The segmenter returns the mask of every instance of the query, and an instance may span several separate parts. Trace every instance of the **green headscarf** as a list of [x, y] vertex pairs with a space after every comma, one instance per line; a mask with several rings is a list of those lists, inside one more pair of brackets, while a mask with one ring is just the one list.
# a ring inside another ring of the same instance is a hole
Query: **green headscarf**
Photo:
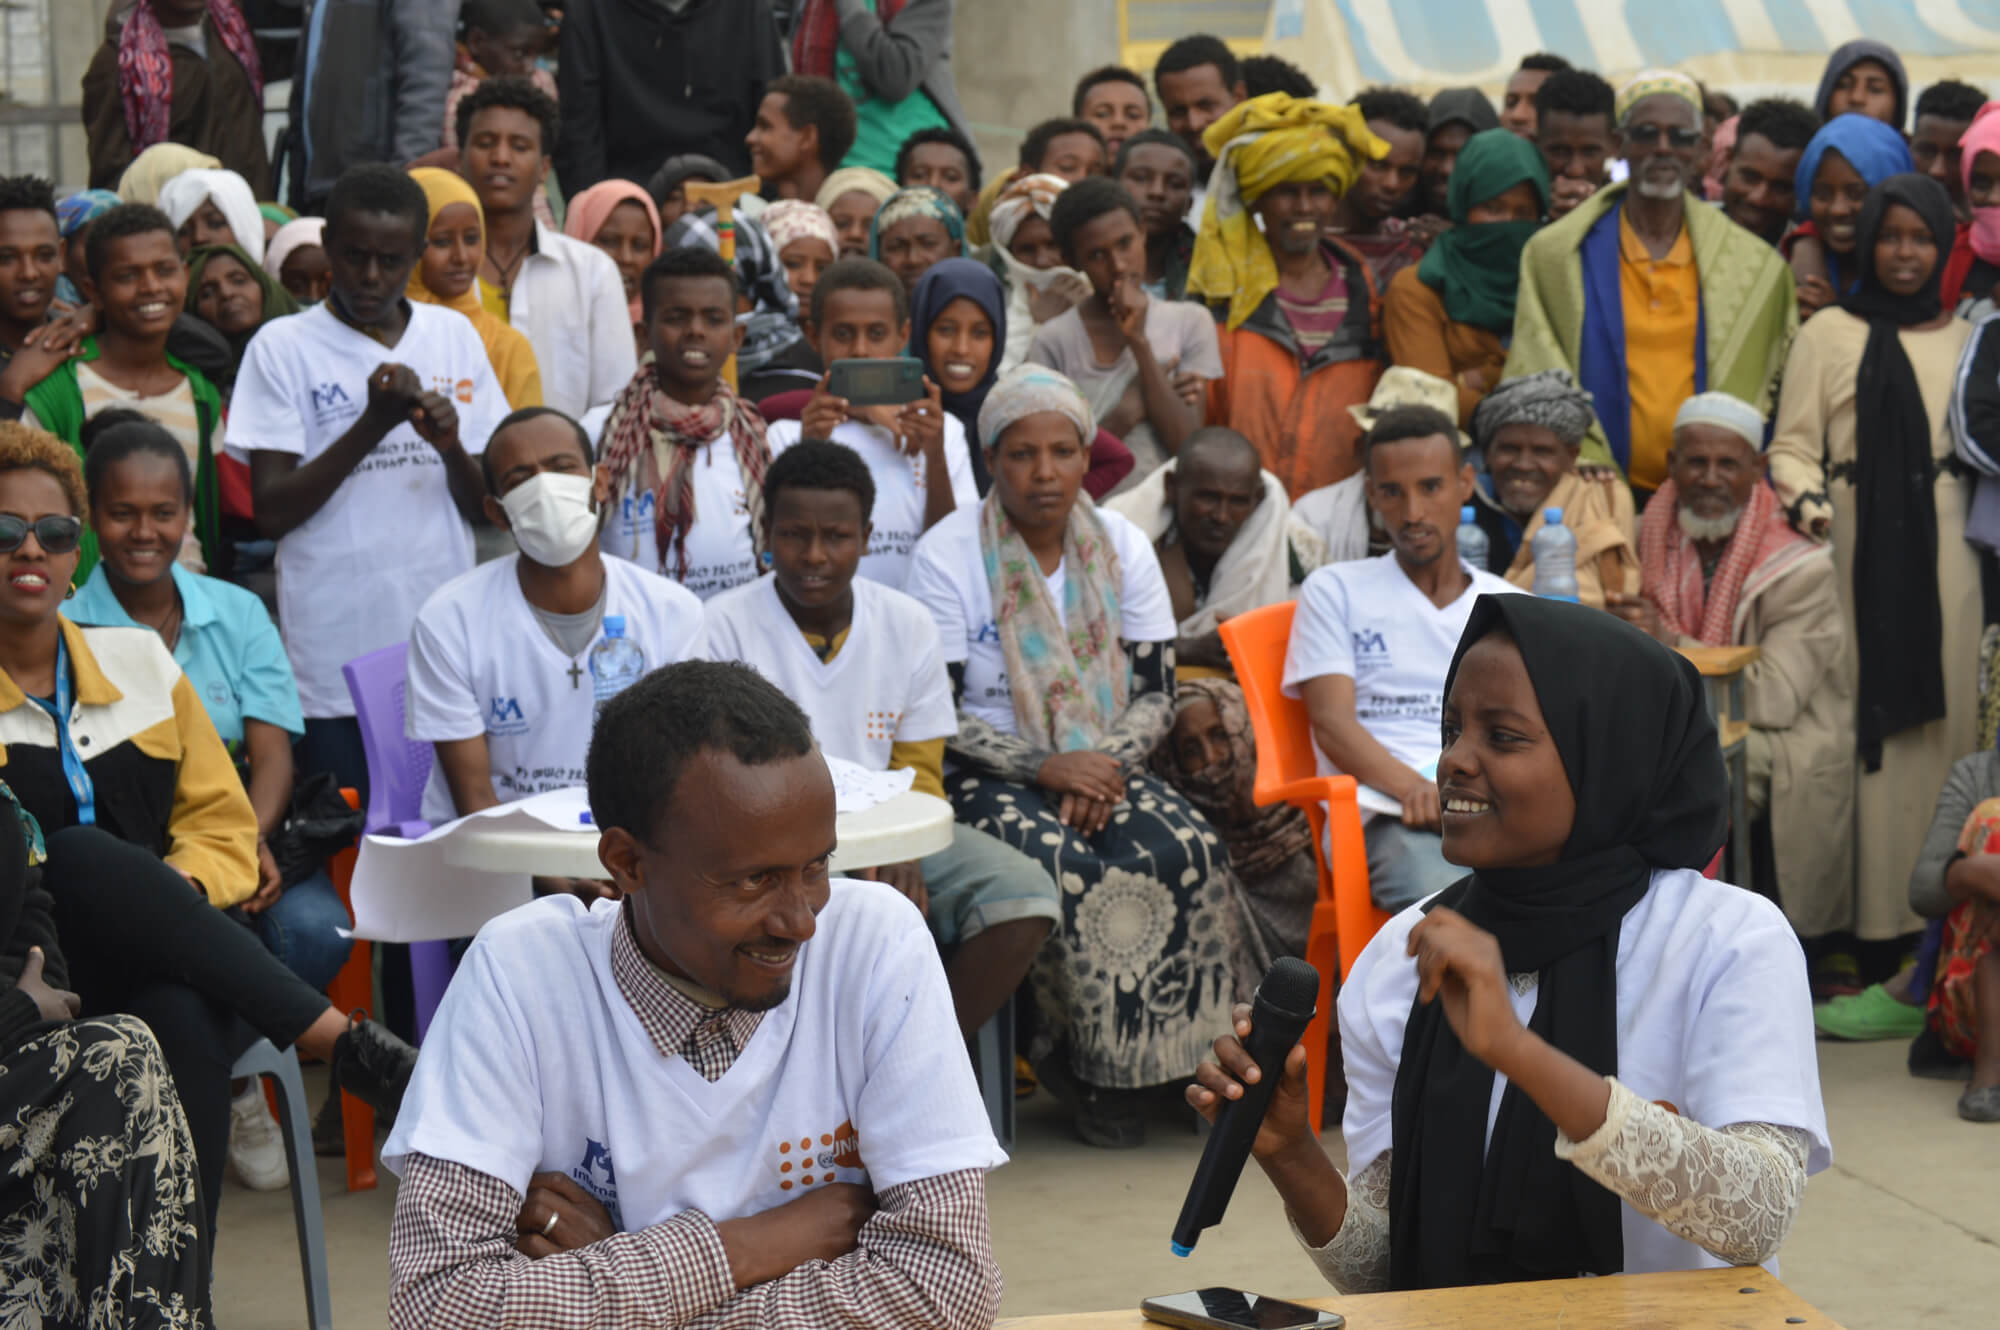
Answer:
[[1418, 268], [1418, 278], [1439, 293], [1450, 319], [1505, 335], [1511, 330], [1514, 318], [1522, 252], [1541, 220], [1468, 224], [1469, 210], [1526, 181], [1537, 190], [1540, 212], [1547, 213], [1551, 184], [1541, 153], [1534, 144], [1503, 128], [1473, 134], [1460, 152], [1448, 183], [1447, 202], [1453, 227], [1433, 242]]
[[245, 251], [233, 244], [194, 248], [189, 257], [187, 287], [183, 310], [191, 314], [196, 313], [202, 277], [209, 262], [215, 255], [227, 255], [243, 266], [262, 292], [262, 315], [256, 328], [244, 333], [225, 336], [231, 352], [230, 377], [232, 383], [244, 351], [255, 332], [275, 318], [298, 313], [301, 307], [285, 288], [260, 263], [252, 262]]

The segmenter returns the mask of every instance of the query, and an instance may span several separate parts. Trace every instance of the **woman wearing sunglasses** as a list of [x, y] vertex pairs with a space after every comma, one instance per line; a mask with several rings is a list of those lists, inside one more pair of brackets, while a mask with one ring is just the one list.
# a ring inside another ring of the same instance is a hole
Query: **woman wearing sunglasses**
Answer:
[[17, 422], [0, 422], [0, 764], [6, 784], [46, 836], [43, 883], [52, 898], [56, 936], [84, 1016], [126, 1011], [150, 1025], [172, 1070], [193, 1138], [210, 1232], [219, 1196], [230, 1118], [229, 1073], [244, 1021], [275, 1044], [333, 1060], [342, 1088], [393, 1112], [416, 1054], [370, 1020], [354, 1026], [221, 909], [243, 902], [258, 890], [257, 817], [203, 703], [155, 630], [141, 627], [80, 627], [61, 613], [78, 559], [87, 501], [77, 455], [57, 437]]

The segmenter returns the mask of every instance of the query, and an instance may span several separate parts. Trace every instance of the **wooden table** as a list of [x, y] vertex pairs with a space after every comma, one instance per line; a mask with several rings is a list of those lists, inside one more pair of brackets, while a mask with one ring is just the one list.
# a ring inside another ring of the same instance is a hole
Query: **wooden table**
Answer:
[[1747, 801], [1747, 741], [1750, 729], [1744, 695], [1744, 673], [1761, 655], [1759, 646], [1694, 646], [1677, 648], [1695, 666], [1703, 678], [1708, 711], [1717, 728], [1720, 744], [1729, 772], [1731, 788], [1731, 827], [1728, 858], [1729, 881], [1747, 888], [1751, 882], [1750, 837]]
[[[1839, 1326], [1762, 1269], [1752, 1267], [1623, 1276], [1398, 1293], [1294, 1299], [1307, 1305], [1343, 1314], [1350, 1330], [1513, 1330], [1562, 1324], [1593, 1330], [1840, 1330]], [[998, 1322], [1001, 1330], [1157, 1330], [1158, 1324], [1145, 1319], [1135, 1310], [1012, 1318]]]

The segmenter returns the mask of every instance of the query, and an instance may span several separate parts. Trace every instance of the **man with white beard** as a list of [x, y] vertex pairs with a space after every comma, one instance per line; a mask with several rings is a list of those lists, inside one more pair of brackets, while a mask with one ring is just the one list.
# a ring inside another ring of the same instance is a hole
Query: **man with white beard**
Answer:
[[1583, 445], [1582, 461], [1616, 463], [1642, 498], [1664, 482], [1676, 408], [1699, 390], [1716, 389], [1768, 410], [1797, 321], [1791, 273], [1768, 244], [1689, 192], [1701, 175], [1702, 97], [1693, 79], [1670, 69], [1642, 72], [1619, 89], [1614, 106], [1618, 148], [1629, 178], [1599, 190], [1535, 236], [1524, 250], [1515, 324], [1504, 378], [1555, 368], [1568, 369], [1592, 396], [1599, 422]]
[[1846, 657], [1835, 566], [1829, 548], [1794, 533], [1763, 475], [1764, 418], [1751, 405], [1726, 394], [1711, 391], [1688, 399], [1676, 414], [1666, 479], [1642, 517], [1640, 544], [1644, 597], [1613, 606], [1614, 611], [1671, 646], [1757, 645], [1760, 657], [1746, 670], [1747, 800], [1753, 821], [1768, 816], [1776, 868], [1776, 894], [1797, 932], [1816, 938], [1850, 913], [1844, 903], [1854, 892], [1852, 838], [1856, 743], [1852, 671]]

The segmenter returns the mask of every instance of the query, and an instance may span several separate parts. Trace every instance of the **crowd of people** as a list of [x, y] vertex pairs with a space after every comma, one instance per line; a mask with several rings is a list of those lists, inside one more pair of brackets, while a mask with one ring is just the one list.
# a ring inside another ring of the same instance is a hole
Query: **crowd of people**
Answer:
[[[1194, 34], [1146, 70], [1095, 69], [1004, 164], [981, 159], [953, 86], [950, 0], [317, 3], [299, 43], [286, 152], [266, 148], [259, 44], [233, 0], [140, 0], [115, 14], [83, 84], [91, 188], [0, 179], [0, 925], [0, 1212], [60, 1232], [1, 1296], [62, 1321], [144, 1303], [204, 1325], [222, 1179], [286, 1186], [276, 1124], [230, 1064], [256, 1036], [332, 1062], [335, 1082], [393, 1120], [392, 1325], [989, 1324], [999, 1304], [982, 1175], [1001, 1160], [962, 1046], [1010, 1004], [1021, 1022], [1017, 1092], [1056, 1094], [1089, 1145], [1136, 1147], [1166, 1098], [1212, 1118], [1249, 1075], [1247, 997], [1274, 957], [1306, 953], [1321, 853], [1303, 812], [1255, 802], [1256, 726], [1219, 627], [1244, 612], [1295, 603], [1282, 681], [1307, 718], [1320, 771], [1356, 779], [1371, 898], [1392, 919], [1351, 965], [1329, 1048], [1293, 1050], [1256, 1152], [1322, 1273], [1347, 1291], [1769, 1261], [1830, 1154], [1812, 1037], [1909, 1039], [1913, 1074], [1967, 1079], [1960, 1116], [2000, 1122], [2000, 177], [2000, 105], [1964, 82], [1913, 91], [1892, 48], [1861, 40], [1833, 52], [1814, 102], [1735, 99], [1671, 69], [1610, 81], [1545, 53], [1525, 58], [1496, 105], [1476, 87], [1321, 97], [1310, 73]], [[423, 1047], [326, 1004], [352, 924], [304, 813], [314, 790], [370, 788], [347, 662], [406, 646], [408, 736], [433, 747], [427, 824], [562, 788], [587, 788], [605, 875], [548, 879], [467, 947]], [[834, 790], [821, 753], [950, 802], [949, 847], [830, 884]], [[1756, 647], [1744, 674], [1743, 825], [1733, 825], [1718, 733], [1684, 649]], [[1316, 1146], [1306, 1059], [1332, 1058], [1348, 1153], [1345, 1178]], [[314, 1140], [340, 1150], [339, 1094], [329, 1093]], [[1728, 836], [1752, 880], [1713, 881]]]

